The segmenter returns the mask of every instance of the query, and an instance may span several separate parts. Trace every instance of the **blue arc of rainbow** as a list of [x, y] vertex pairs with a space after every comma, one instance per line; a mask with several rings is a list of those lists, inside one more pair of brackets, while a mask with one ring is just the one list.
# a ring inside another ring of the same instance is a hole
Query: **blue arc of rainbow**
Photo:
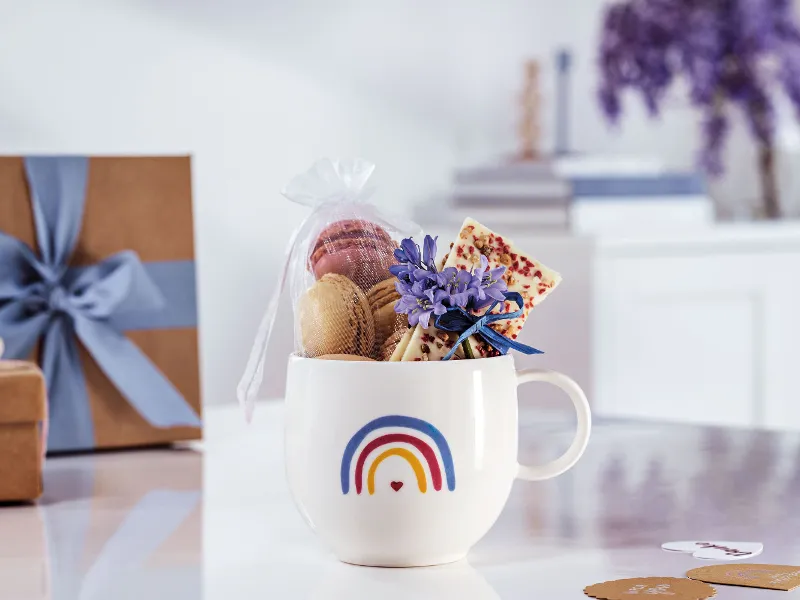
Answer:
[[[433, 425], [421, 419], [399, 415], [387, 415], [373, 420], [368, 423], [352, 436], [346, 447], [342, 458], [340, 475], [343, 494], [348, 494], [350, 487], [350, 471], [355, 452], [366, 437], [373, 431], [384, 428], [398, 428], [413, 429], [430, 437], [436, 445], [441, 456], [448, 489], [453, 492], [456, 485], [453, 458], [448, 444], [442, 433]], [[392, 440], [393, 436], [386, 436], [387, 442], [400, 440]], [[432, 473], [435, 468], [431, 467]]]

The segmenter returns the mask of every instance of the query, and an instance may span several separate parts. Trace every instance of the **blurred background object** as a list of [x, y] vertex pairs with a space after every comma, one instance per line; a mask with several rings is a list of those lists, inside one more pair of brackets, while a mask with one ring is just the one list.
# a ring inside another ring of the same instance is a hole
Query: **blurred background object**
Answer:
[[[611, 4], [603, 0], [406, 1], [402, 2], [212, 0], [46, 0], [0, 5], [0, 152], [16, 155], [38, 153], [127, 154], [191, 153], [193, 157], [203, 393], [207, 403], [231, 403], [257, 326], [277, 278], [289, 233], [306, 213], [279, 196], [282, 185], [321, 156], [363, 156], [378, 164], [378, 206], [418, 217], [423, 226], [447, 239], [468, 213], [509, 236], [566, 277], [556, 296], [533, 316], [526, 341], [548, 352], [539, 363], [570, 373], [591, 393], [599, 413], [800, 428], [800, 409], [791, 397], [796, 386], [792, 358], [800, 324], [794, 314], [800, 292], [793, 276], [800, 265], [800, 227], [789, 220], [800, 215], [800, 142], [793, 100], [783, 94], [785, 79], [764, 78], [759, 89], [773, 104], [769, 130], [783, 222], [753, 222], [764, 181], [759, 172], [759, 139], [749, 132], [756, 116], [746, 108], [727, 112], [727, 144], [718, 146], [725, 173], [707, 181], [696, 169], [696, 152], [707, 139], [682, 67], [672, 71], [674, 84], [659, 95], [659, 118], [653, 120], [642, 102], [627, 102], [620, 127], [610, 127], [596, 93], [606, 78], [599, 58], [608, 39], [603, 22]], [[741, 39], [752, 47], [743, 57], [788, 56], [788, 50], [766, 48], [781, 35], [790, 36], [789, 19], [797, 5], [778, 1], [751, 3], [759, 13]], [[264, 396], [282, 396], [286, 355], [293, 345], [290, 309], [284, 301], [270, 357]], [[676, 46], [647, 28], [632, 41], [637, 47], [658, 41], [661, 55]], [[668, 11], [706, 3], [660, 0]], [[536, 160], [510, 160], [521, 151], [535, 153]], [[536, 63], [536, 78], [526, 79], [526, 65]]]
[[786, 0], [755, 1], [751, 0], [734, 0], [723, 2], [716, 0], [628, 0], [610, 6], [605, 14], [599, 64], [601, 75], [599, 98], [606, 116], [612, 121], [618, 121], [622, 113], [620, 93], [628, 88], [639, 91], [651, 115], [658, 115], [675, 80], [687, 87], [690, 102], [702, 115], [703, 142], [698, 161], [712, 176], [724, 172], [722, 152], [727, 136], [732, 107], [742, 111], [757, 147], [760, 193], [759, 216], [775, 219], [782, 215], [777, 178], [775, 96], [783, 91], [795, 110], [800, 110], [800, 32], [795, 21], [794, 6]]
[[525, 85], [521, 97], [522, 116], [520, 126], [521, 145], [518, 160], [537, 160], [540, 156], [540, 150], [541, 126], [539, 122], [541, 100], [539, 78], [539, 63], [535, 60], [528, 60], [525, 64]]

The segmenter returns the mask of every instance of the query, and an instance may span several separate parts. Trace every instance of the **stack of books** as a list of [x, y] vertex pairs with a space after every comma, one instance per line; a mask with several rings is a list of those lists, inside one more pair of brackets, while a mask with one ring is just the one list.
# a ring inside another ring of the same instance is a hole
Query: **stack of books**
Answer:
[[637, 173], [635, 169], [601, 172], [583, 172], [560, 169], [561, 173], [569, 179], [572, 195], [570, 214], [571, 230], [576, 233], [623, 233], [710, 226], [714, 220], [715, 213], [713, 203], [707, 192], [705, 177], [695, 172], [669, 172], [658, 170]]
[[426, 223], [449, 224], [452, 219], [458, 220], [466, 214], [495, 228], [531, 231], [542, 230], [569, 231], [580, 234], [601, 233], [623, 233], [705, 226], [714, 222], [713, 204], [707, 193], [705, 180], [699, 173], [666, 172], [658, 162], [638, 159], [586, 157], [572, 155], [547, 161], [510, 163], [459, 169], [454, 173], [452, 189], [448, 195], [417, 209], [416, 219]]
[[557, 173], [552, 162], [520, 162], [460, 169], [454, 173], [452, 191], [445, 197], [419, 208], [417, 220], [447, 224], [455, 216], [456, 221], [467, 214], [481, 222], [490, 223], [495, 229], [569, 229], [571, 191], [569, 181]]

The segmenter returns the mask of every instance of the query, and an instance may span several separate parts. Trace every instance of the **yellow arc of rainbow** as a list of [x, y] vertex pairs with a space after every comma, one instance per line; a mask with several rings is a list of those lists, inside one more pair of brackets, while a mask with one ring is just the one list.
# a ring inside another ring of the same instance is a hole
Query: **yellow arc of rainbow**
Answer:
[[426, 493], [427, 489], [427, 483], [424, 470], [418, 458], [410, 451], [404, 448], [392, 448], [385, 451], [377, 457], [369, 469], [367, 479], [367, 487], [369, 495], [373, 495], [375, 491], [375, 474], [379, 465], [386, 459], [392, 456], [399, 456], [405, 459], [411, 466], [415, 474], [420, 492]]

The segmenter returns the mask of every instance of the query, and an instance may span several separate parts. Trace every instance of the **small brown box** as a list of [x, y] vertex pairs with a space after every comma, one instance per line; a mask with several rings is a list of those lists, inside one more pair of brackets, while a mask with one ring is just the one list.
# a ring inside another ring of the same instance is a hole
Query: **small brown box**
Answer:
[[36, 500], [42, 493], [42, 475], [43, 453], [41, 425], [46, 417], [46, 394], [43, 374], [34, 363], [21, 361], [3, 360], [0, 364], [0, 502]]

